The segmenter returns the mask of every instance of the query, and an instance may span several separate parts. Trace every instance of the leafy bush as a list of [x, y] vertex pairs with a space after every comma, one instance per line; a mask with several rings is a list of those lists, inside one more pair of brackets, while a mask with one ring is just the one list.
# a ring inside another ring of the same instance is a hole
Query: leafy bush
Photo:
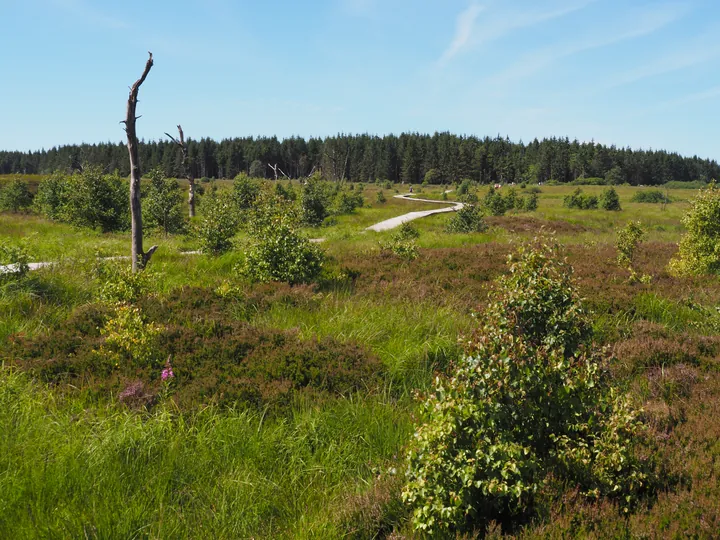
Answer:
[[105, 175], [100, 167], [86, 165], [82, 171], [69, 176], [56, 174], [40, 183], [36, 205], [48, 217], [78, 226], [99, 229], [103, 232], [126, 230], [130, 227], [130, 212], [127, 182], [115, 175]]
[[147, 174], [151, 182], [147, 187], [143, 201], [143, 221], [148, 227], [162, 230], [166, 235], [184, 232], [185, 228], [185, 212], [183, 202], [183, 194], [177, 179], [166, 178], [161, 168], [155, 168]]
[[682, 221], [687, 231], [681, 240], [678, 253], [670, 262], [669, 269], [674, 275], [696, 275], [720, 272], [720, 191], [714, 182], [705, 189], [701, 190], [696, 198], [691, 203], [690, 209], [684, 217]]
[[410, 222], [403, 222], [398, 228], [395, 234], [395, 237], [402, 241], [408, 240], [412, 240], [416, 239], [420, 237], [420, 233], [418, 229]]
[[148, 294], [151, 289], [152, 282], [155, 276], [149, 269], [142, 272], [132, 272], [131, 266], [123, 265], [117, 265], [101, 259], [97, 263], [93, 270], [95, 279], [100, 283], [99, 294], [100, 300], [110, 303], [135, 303], [142, 297]]
[[29, 265], [30, 255], [25, 243], [12, 243], [8, 240], [2, 239], [0, 242], [0, 266], [10, 267], [6, 269], [0, 269], [0, 284], [4, 282], [16, 282], [21, 280], [25, 277], [29, 270]]
[[376, 202], [382, 204], [384, 204], [387, 200], [382, 190], [380, 191], [378, 191], [376, 197]]
[[2, 186], [0, 184], [0, 211], [18, 212], [25, 209], [29, 208], [33, 202], [33, 198], [28, 186], [28, 183], [19, 179], [15, 179]]
[[396, 232], [391, 235], [388, 242], [380, 242], [381, 251], [388, 251], [399, 257], [409, 261], [416, 259], [419, 255], [418, 249], [415, 241], [420, 235], [419, 231], [409, 223], [407, 222], [402, 224]]
[[318, 177], [314, 176], [309, 178], [303, 187], [300, 200], [302, 212], [302, 222], [311, 226], [317, 226], [321, 225], [325, 218], [330, 215], [329, 206], [330, 197], [328, 191], [321, 180]]
[[[239, 210], [245, 210], [251, 208], [258, 197], [260, 193], [261, 189], [260, 183], [250, 178], [247, 174], [241, 173], [234, 178], [233, 185], [233, 198]], [[277, 186], [282, 185], [278, 183]]]
[[577, 188], [573, 193], [565, 197], [563, 201], [564, 206], [568, 208], [585, 209], [596, 209], [598, 206], [598, 198], [594, 195], [584, 194], [580, 188]]
[[582, 177], [582, 176], [568, 183], [568, 185], [606, 185], [607, 183], [606, 179], [597, 177]]
[[646, 232], [639, 221], [637, 222], [629, 222], [623, 229], [619, 230], [617, 236], [616, 247], [618, 252], [617, 259], [618, 264], [626, 268], [630, 271], [630, 283], [640, 282], [645, 283], [651, 281], [651, 276], [637, 274], [633, 263], [636, 249], [645, 236]]
[[238, 268], [239, 272], [253, 280], [263, 282], [276, 281], [285, 282], [290, 284], [309, 283], [317, 279], [321, 272], [325, 258], [322, 251], [296, 230], [298, 220], [296, 214], [279, 200], [265, 197], [256, 207], [250, 223], [249, 231], [253, 241], [247, 252], [244, 260]]
[[233, 248], [232, 239], [236, 233], [239, 223], [236, 206], [234, 200], [226, 194], [211, 193], [203, 197], [201, 217], [195, 228], [195, 236], [200, 240], [200, 248], [202, 252], [214, 255], [219, 255], [228, 251]]
[[486, 230], [487, 226], [484, 220], [484, 215], [481, 208], [476, 205], [466, 204], [454, 213], [447, 225], [447, 231], [451, 233], [463, 233], [482, 232]]
[[621, 211], [620, 199], [616, 191], [613, 187], [609, 187], [603, 191], [599, 199], [599, 203], [601, 208], [608, 211]]
[[490, 186], [482, 202], [484, 208], [490, 215], [497, 216], [504, 215], [507, 209], [505, 200], [501, 194], [492, 186]]
[[251, 178], [265, 178], [266, 167], [262, 161], [255, 159], [250, 165], [248, 173]]
[[64, 191], [67, 185], [65, 175], [56, 172], [48, 178], [41, 181], [38, 186], [38, 190], [33, 202], [36, 210], [51, 220], [62, 220], [62, 208], [65, 198]]
[[424, 177], [423, 183], [424, 185], [433, 184], [439, 184], [441, 180], [441, 176], [440, 172], [436, 169], [430, 168], [426, 173]]
[[438, 376], [422, 407], [423, 422], [417, 429], [408, 454], [407, 482], [401, 497], [411, 506], [413, 527], [429, 535], [471, 531], [493, 519], [511, 518], [532, 507], [535, 495], [548, 473], [579, 486], [586, 497], [613, 496], [628, 510], [651, 480], [644, 463], [635, 456], [636, 443], [644, 427], [626, 398], [611, 387], [599, 353], [588, 348], [592, 326], [571, 279], [571, 269], [562, 260], [556, 246], [544, 245], [531, 249], [521, 249], [507, 276], [499, 279], [499, 290], [483, 317], [484, 323], [469, 343], [467, 354], [447, 377]]
[[338, 193], [335, 199], [332, 214], [337, 215], [352, 214], [358, 207], [362, 207], [364, 204], [364, 198], [362, 194], [362, 190], [353, 191], [352, 193], [343, 190]]
[[121, 304], [116, 307], [114, 316], [109, 319], [101, 330], [101, 335], [106, 338], [98, 352], [103, 361], [110, 362], [112, 368], [119, 368], [121, 363], [127, 363], [134, 368], [151, 367], [158, 367], [161, 356], [158, 349], [158, 340], [162, 327], [156, 324], [145, 322], [139, 308], [125, 304]]
[[702, 189], [707, 187], [708, 183], [704, 181], [699, 180], [685, 182], [683, 181], [670, 181], [663, 184], [663, 187], [667, 189]]
[[536, 211], [538, 207], [539, 202], [539, 198], [537, 192], [531, 192], [528, 196], [524, 198], [523, 205], [523, 210], [528, 211]]
[[631, 202], [644, 203], [670, 203], [670, 200], [662, 191], [654, 189], [644, 190], [636, 192], [631, 199]]
[[297, 194], [293, 188], [292, 183], [288, 183], [286, 188], [281, 182], [277, 182], [275, 186], [275, 194], [279, 197], [288, 201], [295, 201], [297, 198]]
[[457, 188], [457, 195], [460, 196], [464, 195], [468, 193], [470, 189], [472, 181], [469, 179], [464, 179]]

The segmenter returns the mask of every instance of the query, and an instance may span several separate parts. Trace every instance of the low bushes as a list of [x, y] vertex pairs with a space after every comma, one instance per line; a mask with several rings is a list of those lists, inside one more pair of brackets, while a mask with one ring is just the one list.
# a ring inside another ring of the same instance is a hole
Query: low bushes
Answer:
[[463, 233], [482, 232], [487, 229], [487, 225], [484, 220], [484, 215], [481, 209], [478, 205], [473, 205], [467, 204], [454, 213], [447, 225], [447, 231], [453, 233]]
[[647, 190], [637, 191], [632, 197], [630, 202], [643, 203], [669, 203], [671, 202], [669, 198], [662, 191], [658, 190], [651, 189]]
[[0, 211], [18, 212], [26, 209], [30, 207], [33, 201], [33, 197], [29, 189], [28, 183], [19, 179], [15, 179], [3, 186], [0, 184]]
[[[103, 401], [135, 387], [144, 396], [157, 396], [163, 387], [162, 374], [163, 363], [170, 355], [173, 374], [172, 398], [180, 407], [187, 409], [213, 402], [227, 407], [237, 403], [260, 407], [268, 405], [279, 410], [301, 393], [317, 395], [346, 393], [375, 384], [382, 369], [379, 360], [357, 345], [326, 339], [301, 340], [295, 332], [256, 328], [245, 322], [233, 321], [229, 315], [238, 300], [200, 289], [188, 289], [175, 292], [166, 303], [162, 298], [144, 299], [137, 307], [122, 306], [119, 311], [106, 305], [93, 304], [77, 309], [65, 323], [34, 339], [15, 335], [0, 350], [0, 359], [16, 364], [44, 381], [62, 386], [64, 390], [85, 392]], [[153, 399], [144, 399], [143, 404], [153, 403]], [[138, 325], [147, 331], [136, 332]], [[149, 339], [134, 339], [142, 334]]]
[[571, 194], [564, 197], [563, 204], [566, 208], [583, 209], [594, 209], [598, 208], [598, 204], [599, 202], [597, 196], [593, 195], [584, 194], [580, 188], [578, 188]]

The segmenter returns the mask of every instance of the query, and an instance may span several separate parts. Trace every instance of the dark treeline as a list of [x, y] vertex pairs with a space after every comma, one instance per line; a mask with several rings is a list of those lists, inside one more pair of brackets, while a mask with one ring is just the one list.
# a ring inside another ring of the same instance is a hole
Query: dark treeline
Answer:
[[[414, 133], [397, 136], [340, 135], [323, 139], [292, 137], [281, 141], [274, 137], [224, 139], [219, 142], [210, 139], [190, 140], [188, 150], [190, 166], [195, 177], [232, 178], [241, 172], [260, 177], [274, 177], [273, 166], [278, 166], [278, 175], [296, 178], [319, 172], [331, 180], [373, 181], [377, 179], [418, 183], [426, 179], [431, 183], [451, 183], [467, 178], [483, 183], [534, 181], [543, 182], [554, 180], [565, 183], [580, 178], [606, 178], [611, 183], [655, 185], [671, 181], [709, 180], [720, 177], [720, 169], [716, 161], [661, 151], [634, 150], [558, 138], [535, 140], [528, 144], [512, 142], [508, 139], [467, 137], [443, 133], [424, 135]], [[0, 174], [39, 174], [80, 169], [84, 163], [102, 166], [107, 172], [117, 171], [124, 176], [130, 174], [125, 144], [102, 143], [64, 146], [35, 152], [0, 152]], [[168, 177], [181, 175], [181, 154], [178, 146], [168, 141], [141, 142], [140, 157], [144, 171], [160, 166]]]

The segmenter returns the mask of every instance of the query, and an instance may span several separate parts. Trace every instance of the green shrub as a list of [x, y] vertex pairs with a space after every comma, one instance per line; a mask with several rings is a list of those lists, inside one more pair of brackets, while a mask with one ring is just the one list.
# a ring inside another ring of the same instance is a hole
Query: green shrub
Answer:
[[69, 176], [56, 174], [40, 183], [36, 205], [47, 217], [82, 227], [99, 229], [103, 232], [126, 230], [130, 227], [130, 212], [127, 182], [116, 175], [105, 175], [100, 167], [87, 165], [82, 171]]
[[447, 225], [447, 231], [451, 233], [463, 233], [482, 232], [487, 229], [487, 225], [484, 220], [484, 216], [481, 208], [476, 205], [466, 204], [454, 213]]
[[507, 209], [505, 200], [499, 192], [492, 186], [490, 186], [482, 202], [483, 207], [490, 215], [497, 216], [504, 215]]
[[156, 168], [148, 173], [150, 182], [145, 191], [143, 202], [143, 224], [163, 231], [165, 235], [185, 232], [186, 227], [185, 216], [185, 208], [183, 202], [183, 193], [177, 179], [165, 178], [162, 168]]
[[632, 197], [630, 202], [643, 203], [667, 203], [671, 202], [669, 198], [661, 191], [656, 189], [652, 189], [648, 190], [637, 191]]
[[616, 191], [613, 187], [609, 187], [603, 191], [599, 199], [599, 203], [601, 208], [608, 211], [621, 211], [620, 199]]
[[457, 189], [457, 195], [460, 196], [464, 195], [468, 193], [470, 189], [472, 181], [469, 179], [464, 179], [460, 184]]
[[233, 185], [233, 198], [239, 210], [246, 210], [252, 207], [259, 195], [261, 190], [261, 186], [259, 182], [254, 180], [244, 173], [241, 173], [234, 178]]
[[701, 190], [696, 198], [691, 203], [690, 209], [682, 219], [687, 231], [681, 240], [678, 253], [670, 262], [669, 269], [674, 275], [696, 275], [720, 272], [720, 191], [714, 182], [705, 189]]
[[646, 235], [646, 231], [639, 222], [630, 222], [622, 229], [618, 231], [616, 243], [616, 247], [618, 252], [617, 261], [619, 265], [628, 269], [630, 273], [629, 283], [641, 282], [646, 283], [651, 280], [651, 276], [647, 275], [639, 275], [634, 266], [634, 258], [637, 247]]
[[232, 239], [236, 233], [239, 223], [236, 204], [234, 200], [226, 194], [211, 193], [203, 197], [201, 217], [195, 227], [195, 236], [199, 239], [201, 252], [215, 255], [219, 255], [228, 251], [233, 247]]
[[364, 198], [361, 190], [350, 192], [344, 190], [339, 192], [335, 199], [332, 212], [333, 215], [342, 215], [354, 213], [357, 208], [364, 206]]
[[597, 209], [598, 205], [598, 198], [594, 195], [590, 195], [584, 194], [580, 188], [577, 188], [573, 193], [565, 197], [563, 201], [564, 206], [568, 208], [585, 209]]
[[403, 500], [411, 507], [413, 527], [430, 536], [477, 530], [493, 519], [511, 519], [532, 507], [535, 495], [549, 474], [578, 486], [586, 497], [613, 496], [629, 511], [650, 480], [645, 465], [634, 453], [644, 427], [626, 397], [610, 386], [601, 355], [589, 348], [591, 324], [571, 279], [571, 268], [564, 264], [556, 246], [545, 245], [532, 249], [521, 249], [507, 276], [498, 279], [499, 290], [482, 318], [483, 324], [469, 344], [467, 353], [448, 377], [438, 376], [422, 407], [422, 421], [410, 446]]
[[708, 182], [699, 180], [685, 182], [683, 181], [670, 181], [663, 184], [663, 187], [667, 189], [702, 189], [708, 187]]
[[539, 201], [539, 195], [535, 192], [531, 192], [528, 196], [524, 198], [523, 205], [523, 210], [528, 211], [536, 211], [538, 207]]
[[317, 226], [321, 225], [325, 218], [330, 215], [329, 205], [330, 203], [330, 195], [326, 187], [320, 178], [314, 176], [307, 179], [306, 183], [303, 187], [300, 200], [302, 212], [302, 222], [311, 226]]
[[376, 197], [376, 202], [380, 204], [384, 204], [387, 200], [382, 190], [380, 191], [378, 191]]
[[325, 258], [323, 252], [297, 231], [298, 215], [277, 199], [265, 198], [260, 200], [251, 219], [249, 230], [252, 241], [244, 260], [238, 268], [239, 272], [253, 280], [261, 282], [277, 281], [291, 284], [310, 283], [318, 278], [322, 270]]
[[16, 243], [12, 243], [8, 240], [2, 239], [0, 242], [0, 266], [9, 267], [6, 269], [0, 269], [0, 284], [4, 282], [16, 282], [22, 280], [29, 271], [29, 262], [30, 258], [29, 251], [24, 242]]
[[163, 328], [157, 324], [145, 322], [138, 307], [120, 303], [115, 309], [115, 314], [109, 318], [101, 330], [101, 335], [106, 339], [98, 351], [101, 361], [109, 364], [111, 368], [115, 369], [119, 368], [121, 363], [126, 363], [135, 368], [152, 367], [158, 368], [161, 358], [161, 354], [158, 349], [158, 338]]
[[391, 235], [388, 242], [380, 242], [381, 251], [388, 251], [401, 258], [410, 261], [416, 259], [419, 255], [418, 249], [415, 241], [420, 235], [419, 231], [412, 225], [408, 222], [402, 224], [396, 232]]
[[67, 185], [65, 175], [56, 172], [49, 177], [41, 181], [38, 186], [38, 190], [33, 202], [36, 210], [51, 220], [62, 220], [62, 208], [65, 198], [65, 192]]
[[18, 179], [14, 179], [3, 186], [0, 185], [0, 211], [18, 212], [25, 209], [29, 208], [33, 202], [33, 198], [28, 186], [27, 182]]
[[93, 270], [94, 276], [99, 283], [99, 300], [110, 303], [134, 303], [150, 292], [152, 282], [155, 276], [151, 270], [140, 272], [132, 272], [131, 266], [114, 264], [110, 261], [99, 259]]
[[290, 201], [295, 201], [297, 198], [297, 194], [294, 189], [292, 183], [288, 183], [286, 188], [281, 182], [277, 182], [275, 186], [275, 194], [279, 197], [285, 200]]

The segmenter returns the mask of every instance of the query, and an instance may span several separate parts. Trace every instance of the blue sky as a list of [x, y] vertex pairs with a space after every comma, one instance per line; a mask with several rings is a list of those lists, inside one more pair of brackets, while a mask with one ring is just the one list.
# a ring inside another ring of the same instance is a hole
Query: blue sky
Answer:
[[78, 142], [122, 141], [124, 133], [118, 123], [123, 117], [128, 88], [141, 74], [149, 49], [156, 63], [140, 93], [138, 135], [146, 139], [158, 139], [181, 123], [188, 136], [221, 138], [247, 135], [324, 136], [340, 132], [381, 134], [409, 131], [509, 136], [513, 140], [561, 136], [637, 148], [661, 148], [718, 159], [720, 155], [720, 3], [716, 0], [657, 1], [653, 0], [385, 0], [259, 1], [201, 0], [99, 2], [91, 0], [0, 0], [0, 101], [0, 149], [37, 149]]

